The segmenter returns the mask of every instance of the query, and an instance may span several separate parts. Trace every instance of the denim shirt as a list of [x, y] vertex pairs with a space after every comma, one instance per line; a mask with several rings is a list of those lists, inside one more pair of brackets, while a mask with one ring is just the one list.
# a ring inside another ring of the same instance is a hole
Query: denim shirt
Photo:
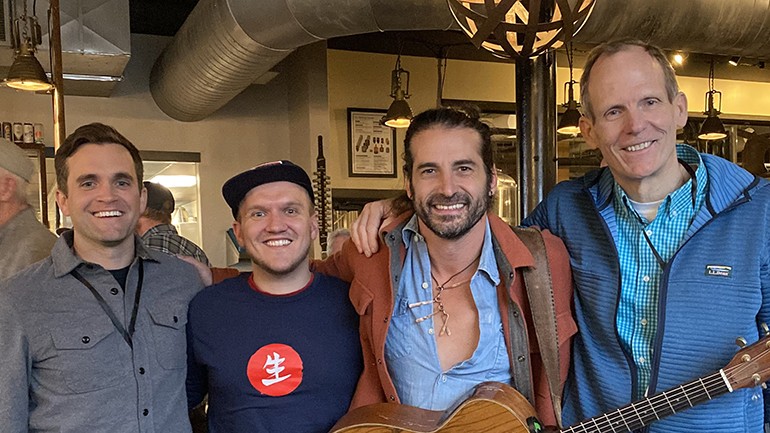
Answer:
[[510, 367], [498, 304], [496, 287], [500, 281], [494, 255], [489, 222], [485, 219], [486, 229], [479, 265], [471, 280], [470, 287], [478, 311], [480, 335], [478, 345], [471, 358], [457, 364], [446, 371], [441, 370], [434, 333], [439, 332], [443, 323], [439, 314], [416, 324], [417, 319], [433, 313], [434, 304], [430, 303], [412, 308], [408, 305], [432, 300], [433, 294], [430, 273], [430, 260], [426, 243], [418, 231], [417, 217], [413, 216], [404, 228], [402, 235], [407, 249], [402, 276], [395, 298], [393, 315], [385, 346], [385, 354], [390, 374], [402, 403], [430, 410], [445, 410], [460, 400], [479, 383], [485, 381], [511, 382]]

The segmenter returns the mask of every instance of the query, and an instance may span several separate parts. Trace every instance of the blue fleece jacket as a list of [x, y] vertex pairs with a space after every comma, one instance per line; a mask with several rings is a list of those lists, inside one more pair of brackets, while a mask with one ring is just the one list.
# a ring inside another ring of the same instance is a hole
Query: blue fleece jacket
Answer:
[[[725, 366], [736, 353], [735, 339], [741, 335], [750, 343], [758, 340], [762, 334], [759, 324], [770, 320], [770, 184], [726, 160], [702, 153], [709, 179], [706, 202], [697, 214], [682, 245], [665, 267], [660, 284], [658, 331], [654, 343], [654, 354], [649, 396], [715, 372]], [[617, 233], [615, 215], [612, 207], [614, 178], [605, 167], [573, 181], [560, 183], [523, 223], [549, 229], [564, 241], [569, 252], [575, 285], [575, 305], [579, 334], [573, 342], [573, 358], [569, 378], [564, 391], [564, 421], [567, 426], [610, 411], [630, 403], [636, 387], [634, 365], [622, 345], [616, 327], [616, 317], [621, 283], [617, 250], [615, 244]], [[652, 424], [647, 432], [686, 433], [762, 432], [770, 397], [761, 387], [737, 390]]]

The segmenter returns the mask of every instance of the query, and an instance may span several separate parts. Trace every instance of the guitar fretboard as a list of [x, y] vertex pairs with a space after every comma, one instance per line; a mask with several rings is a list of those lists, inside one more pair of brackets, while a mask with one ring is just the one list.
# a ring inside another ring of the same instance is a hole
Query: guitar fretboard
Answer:
[[727, 384], [720, 371], [713, 374], [679, 386], [640, 401], [635, 402], [609, 413], [592, 418], [560, 431], [566, 433], [616, 433], [632, 431], [645, 426], [653, 422], [719, 396], [729, 391]]

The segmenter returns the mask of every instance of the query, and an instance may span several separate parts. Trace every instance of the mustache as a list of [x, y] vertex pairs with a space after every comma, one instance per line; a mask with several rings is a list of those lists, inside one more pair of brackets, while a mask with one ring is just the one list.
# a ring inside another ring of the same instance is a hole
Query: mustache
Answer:
[[429, 206], [442, 205], [449, 206], [447, 205], [462, 204], [468, 205], [471, 201], [470, 197], [466, 194], [458, 192], [448, 196], [441, 194], [436, 194], [429, 196], [426, 202]]

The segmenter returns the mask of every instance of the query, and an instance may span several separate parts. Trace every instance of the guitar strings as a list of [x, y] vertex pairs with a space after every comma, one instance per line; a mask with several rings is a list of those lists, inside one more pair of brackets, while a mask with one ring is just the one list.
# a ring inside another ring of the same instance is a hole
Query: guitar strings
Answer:
[[[719, 371], [706, 377], [689, 382], [655, 395], [649, 398], [637, 401], [615, 411], [586, 420], [560, 431], [567, 433], [571, 432], [576, 433], [580, 431], [589, 432], [587, 428], [592, 425], [604, 432], [618, 432], [614, 426], [625, 427], [628, 431], [640, 427], [635, 424], [647, 425], [654, 420], [660, 419], [656, 410], [671, 408], [671, 415], [678, 411], [673, 407], [682, 403], [682, 396], [686, 399], [688, 406], [679, 407], [679, 411], [692, 407], [704, 401], [698, 400], [693, 404], [686, 388], [695, 388], [689, 392], [702, 389], [706, 392], [706, 396], [708, 400], [723, 394], [728, 388], [723, 377]], [[731, 375], [746, 369], [748, 366], [744, 364], [739, 364], [735, 366], [722, 369], [725, 375]], [[671, 393], [682, 394], [673, 400], [668, 397]], [[645, 403], [649, 405], [648, 409], [641, 409], [640, 405]], [[760, 357], [764, 357], [763, 353]]]

